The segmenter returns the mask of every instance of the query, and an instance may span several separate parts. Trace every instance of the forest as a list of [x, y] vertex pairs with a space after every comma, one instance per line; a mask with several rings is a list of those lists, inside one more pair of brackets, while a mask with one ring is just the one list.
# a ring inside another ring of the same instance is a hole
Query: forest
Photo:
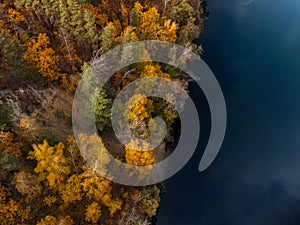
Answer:
[[[13, 0], [0, 0], [0, 182], [0, 225], [20, 224], [53, 225], [90, 224], [113, 225], [146, 225], [155, 224], [155, 218], [164, 189], [162, 184], [140, 187], [127, 186], [115, 183], [99, 175], [83, 158], [77, 146], [72, 129], [72, 100], [78, 83], [84, 73], [94, 60], [114, 47], [131, 42], [146, 40], [160, 40], [178, 44], [196, 52], [201, 51], [201, 47], [194, 44], [203, 29], [205, 10], [201, 0]], [[96, 125], [100, 139], [111, 153], [119, 160], [135, 166], [153, 165], [157, 160], [154, 151], [139, 152], [133, 148], [125, 147], [116, 141], [111, 125], [111, 107], [115, 97], [123, 88], [131, 82], [142, 77], [156, 76], [163, 77], [176, 82], [188, 91], [188, 81], [174, 69], [156, 62], [137, 63], [116, 73], [98, 94], [95, 112]], [[128, 116], [132, 131], [139, 137], [146, 137], [150, 134], [147, 128], [149, 120], [159, 114], [168, 124], [168, 134], [164, 140], [166, 149], [172, 147], [174, 125], [178, 116], [172, 105], [161, 99], [145, 97], [133, 106]], [[90, 145], [97, 145], [99, 140], [93, 135], [81, 134], [80, 141]], [[132, 146], [141, 144], [133, 141]]]

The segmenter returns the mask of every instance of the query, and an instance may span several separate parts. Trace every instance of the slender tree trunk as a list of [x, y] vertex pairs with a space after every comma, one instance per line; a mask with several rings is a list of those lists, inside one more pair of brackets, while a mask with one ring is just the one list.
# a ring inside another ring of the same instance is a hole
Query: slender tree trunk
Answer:
[[167, 8], [167, 4], [172, 0], [164, 0], [164, 7], [163, 11], [162, 16], [164, 16]]

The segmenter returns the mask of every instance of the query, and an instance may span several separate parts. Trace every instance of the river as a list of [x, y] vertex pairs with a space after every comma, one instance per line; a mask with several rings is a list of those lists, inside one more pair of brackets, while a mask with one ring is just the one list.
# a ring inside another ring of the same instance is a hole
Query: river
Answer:
[[191, 95], [202, 113], [200, 117], [202, 133], [198, 149], [188, 164], [177, 174], [165, 182], [166, 192], [163, 196], [158, 216], [158, 225], [300, 225], [300, 219], [300, 0], [228, 0], [224, 1], [216, 0], [209, 0], [208, 7], [210, 15], [205, 24], [205, 28], [199, 41], [204, 49], [202, 58], [214, 72], [224, 92], [228, 113], [228, 123], [226, 135], [221, 151], [209, 169], [200, 173], [197, 169], [209, 132], [209, 114], [206, 101], [198, 87], [192, 87]]

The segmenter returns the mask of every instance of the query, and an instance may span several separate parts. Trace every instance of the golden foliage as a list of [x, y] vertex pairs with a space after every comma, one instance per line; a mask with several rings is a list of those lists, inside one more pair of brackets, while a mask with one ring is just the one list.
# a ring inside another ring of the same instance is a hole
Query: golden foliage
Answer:
[[47, 216], [39, 221], [36, 225], [57, 225], [57, 220], [54, 216], [48, 215]]
[[63, 152], [64, 148], [64, 144], [60, 142], [60, 143], [53, 147], [48, 145], [48, 141], [44, 140], [43, 144], [33, 145], [34, 150], [29, 152], [28, 159], [37, 159], [37, 166], [34, 170], [38, 175], [39, 180], [42, 181], [47, 180], [49, 187], [54, 188], [58, 188], [59, 185], [64, 181], [66, 177], [70, 172], [70, 167], [67, 162], [67, 159], [64, 157]]
[[104, 13], [102, 13], [100, 9], [98, 7], [91, 5], [90, 5], [89, 9], [93, 16], [95, 20], [96, 25], [100, 26], [101, 28], [105, 26], [105, 25], [108, 21], [108, 16]]
[[[127, 15], [125, 19], [124, 18], [122, 24], [118, 19], [113, 22], [108, 22], [104, 28], [102, 32], [101, 38], [102, 42], [101, 43], [102, 49], [104, 53], [118, 44], [131, 42], [139, 40], [159, 40], [171, 42], [177, 42], [177, 33], [179, 26], [175, 22], [171, 20], [161, 16], [158, 11], [155, 7], [145, 7], [138, 2], [134, 2], [134, 7], [129, 16], [128, 10], [123, 7], [121, 10], [124, 15]], [[128, 27], [128, 17], [130, 17], [130, 24]], [[123, 26], [122, 28], [121, 23]]]
[[144, 142], [142, 144], [137, 141], [133, 141], [133, 139], [126, 147], [126, 152], [125, 154], [126, 162], [131, 165], [138, 166], [147, 166], [152, 165], [155, 163], [154, 150], [150, 148], [150, 146], [148, 143]]
[[147, 63], [143, 65], [140, 76], [143, 77], [154, 77], [152, 76], [162, 77], [170, 80], [171, 78], [171, 76], [169, 74], [165, 73], [161, 70], [161, 66], [157, 63], [154, 63], [150, 62], [152, 63]]
[[[79, 78], [77, 74], [83, 61], [90, 61], [93, 51], [99, 47], [99, 34], [101, 34], [101, 47], [104, 52], [120, 44], [143, 40], [159, 40], [184, 43], [190, 41], [191, 37], [196, 36], [196, 21], [192, 17], [193, 9], [187, 5], [187, 0], [174, 0], [178, 7], [169, 7], [163, 17], [158, 11], [164, 2], [151, 1], [141, 1], [143, 5], [137, 1], [114, 1], [106, 0], [92, 1], [66, 0], [56, 1], [22, 0], [10, 2], [6, 0], [0, 3], [0, 33], [8, 36], [12, 41], [20, 46], [20, 56], [45, 78], [70, 90], [74, 90]], [[16, 190], [23, 195], [27, 196], [34, 204], [42, 199], [44, 204], [41, 208], [43, 215], [45, 211], [42, 207], [51, 207], [50, 211], [58, 205], [58, 214], [49, 215], [40, 220], [37, 224], [41, 225], [62, 224], [66, 225], [75, 224], [71, 216], [63, 216], [67, 210], [73, 216], [78, 212], [72, 212], [71, 203], [88, 205], [84, 214], [75, 217], [82, 219], [77, 223], [100, 223], [101, 214], [105, 215], [105, 224], [115, 224], [113, 218], [117, 211], [127, 212], [139, 201], [139, 215], [144, 213], [149, 217], [155, 215], [159, 202], [159, 191], [156, 186], [139, 190], [130, 188], [119, 191], [113, 183], [95, 172], [100, 169], [107, 172], [106, 167], [110, 162], [108, 151], [103, 144], [102, 139], [95, 134], [91, 135], [81, 134], [78, 139], [87, 151], [83, 151], [84, 156], [92, 160], [92, 167], [82, 166], [83, 162], [76, 145], [74, 138], [68, 138], [67, 158], [64, 154], [64, 146], [61, 142], [55, 146], [50, 146], [45, 139], [43, 144], [34, 145], [27, 158], [37, 160], [37, 165], [34, 170], [38, 175], [23, 171], [15, 173], [14, 179]], [[149, 120], [154, 116], [161, 116], [167, 122], [172, 121], [177, 115], [171, 105], [153, 98], [142, 96], [141, 100], [135, 103], [129, 112], [128, 119], [138, 127], [147, 129]], [[6, 188], [0, 184], [0, 224], [23, 224], [29, 214], [30, 208], [24, 206], [22, 201], [18, 202], [10, 198], [10, 194]], [[118, 73], [112, 83], [114, 87], [118, 90], [139, 77], [151, 77], [156, 76], [171, 79], [171, 75], [166, 73], [158, 63], [139, 63], [136, 68], [132, 64], [130, 76], [123, 77], [129, 71], [125, 69]], [[120, 156], [120, 160], [135, 166], [149, 166], [155, 164], [154, 150], [146, 143], [141, 144], [133, 141], [125, 148], [125, 159]], [[20, 156], [23, 147], [22, 143], [16, 142], [12, 133], [8, 132], [0, 132], [0, 153], [4, 151], [13, 156]], [[33, 119], [24, 116], [19, 123], [26, 141], [35, 141], [41, 137], [39, 124]], [[131, 49], [126, 47], [120, 56], [121, 60], [131, 58]], [[45, 195], [38, 198], [45, 183], [51, 190], [45, 187]], [[142, 55], [151, 56], [145, 49]], [[3, 57], [3, 64], [7, 65], [8, 61]], [[34, 217], [30, 224], [37, 222]], [[27, 69], [27, 63], [21, 69]], [[36, 180], [45, 182], [39, 184]], [[75, 169], [71, 169], [72, 162]], [[149, 84], [149, 88], [154, 88]]]
[[24, 223], [29, 217], [30, 210], [31, 210], [29, 206], [24, 207], [20, 204], [22, 203], [17, 202], [11, 198], [7, 198], [11, 195], [9, 192], [5, 187], [0, 184], [0, 218], [1, 224], [5, 225], [9, 225], [20, 224], [17, 222], [21, 222]]
[[153, 106], [153, 101], [147, 98], [147, 97], [140, 94], [139, 94], [132, 96], [129, 101], [129, 102], [133, 102], [137, 99], [141, 98], [140, 100], [135, 103], [131, 109], [128, 117], [130, 121], [132, 121], [136, 119], [143, 121], [148, 119], [151, 117], [151, 113], [154, 111]]
[[7, 188], [5, 188], [0, 182], [0, 203], [1, 203], [5, 202], [7, 198], [10, 194]]
[[138, 27], [137, 28], [137, 32], [140, 39], [140, 40], [144, 40], [151, 39], [157, 40], [158, 38], [157, 34], [159, 33], [160, 28], [161, 28], [159, 23], [160, 15], [157, 10], [155, 7], [151, 8], [147, 11], [140, 14], [140, 20], [139, 18], [140, 23]]
[[17, 24], [20, 22], [25, 21], [25, 17], [18, 11], [12, 8], [9, 8], [8, 11], [8, 15], [9, 19], [10, 19]]
[[11, 224], [12, 225], [16, 224], [15, 221], [16, 219], [17, 221], [19, 220], [22, 222], [29, 218], [30, 207], [28, 206], [24, 208], [17, 202], [15, 200], [11, 199], [10, 198], [8, 204], [0, 203], [0, 221], [1, 221], [3, 225], [7, 225]]
[[107, 195], [106, 200], [103, 200], [104, 205], [106, 205], [109, 209], [110, 215], [111, 217], [117, 212], [122, 209], [122, 204], [123, 204], [121, 200], [115, 200], [111, 198], [110, 199]]
[[137, 35], [140, 40], [147, 40], [149, 39], [166, 41], [171, 42], [176, 42], [177, 40], [177, 32], [179, 28], [179, 27], [175, 22], [165, 18], [160, 15], [155, 7], [152, 7], [145, 11], [146, 7], [143, 7], [140, 3], [136, 2], [134, 8], [135, 12], [139, 14], [139, 22], [136, 28]]
[[163, 29], [160, 30], [159, 35], [159, 39], [163, 41], [174, 42], [176, 42], [177, 38], [177, 32], [179, 28], [177, 24], [169, 19], [169, 20], [164, 21]]
[[96, 223], [97, 223], [101, 215], [101, 209], [98, 203], [94, 202], [88, 206], [86, 210], [85, 219], [87, 222]]
[[81, 181], [79, 176], [75, 174], [73, 174], [66, 182], [65, 184], [61, 186], [59, 191], [62, 199], [66, 205], [67, 205], [76, 201], [80, 201], [82, 199], [81, 188]]
[[1, 131], [0, 134], [0, 153], [5, 152], [9, 155], [14, 156], [20, 156], [22, 155], [21, 151], [23, 147], [23, 144], [20, 142], [14, 142], [14, 136], [11, 132], [7, 132]]
[[50, 206], [57, 201], [57, 198], [54, 196], [46, 196], [43, 201], [44, 201], [44, 204], [48, 206]]
[[138, 38], [135, 32], [135, 29], [133, 27], [129, 26], [127, 27], [122, 31], [121, 35], [117, 38], [116, 37], [116, 41], [117, 41], [124, 44], [132, 42], [138, 41]]
[[74, 223], [73, 219], [69, 216], [65, 216], [60, 218], [61, 219], [58, 219], [55, 217], [51, 215], [47, 215], [47, 216], [40, 220], [36, 225], [73, 225]]
[[103, 177], [98, 175], [91, 167], [88, 167], [80, 176], [82, 180], [81, 184], [84, 192], [85, 192], [87, 197], [90, 199], [96, 199], [97, 201], [101, 201], [107, 197], [105, 196], [111, 197], [111, 190], [112, 186], [111, 185], [111, 181], [110, 181]]
[[39, 73], [49, 80], [54, 81], [60, 79], [66, 79], [66, 74], [64, 74], [60, 73], [60, 70], [58, 66], [59, 57], [57, 56], [55, 52], [50, 46], [50, 40], [48, 36], [44, 33], [40, 33], [38, 36], [37, 40], [33, 39], [30, 40], [26, 45], [26, 51], [23, 57], [26, 61], [30, 63], [36, 67]]
[[144, 7], [142, 6], [140, 2], [138, 2], [138, 1], [134, 3], [134, 7], [135, 11], [139, 13], [140, 14], [141, 14]]
[[92, 199], [94, 199], [100, 202], [108, 208], [111, 216], [113, 216], [115, 212], [116, 212], [121, 209], [122, 203], [122, 201], [114, 199], [113, 198], [111, 191], [112, 191], [112, 182], [103, 177], [98, 175], [95, 171], [93, 171], [91, 167], [87, 167], [84, 172], [80, 175], [82, 180], [82, 183], [81, 183], [83, 190], [86, 194], [87, 198]]

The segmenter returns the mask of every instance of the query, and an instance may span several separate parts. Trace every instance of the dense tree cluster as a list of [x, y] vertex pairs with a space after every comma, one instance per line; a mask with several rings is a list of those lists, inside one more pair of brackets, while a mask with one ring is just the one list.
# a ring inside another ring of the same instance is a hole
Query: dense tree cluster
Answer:
[[[131, 65], [117, 72], [102, 89], [96, 88], [86, 104], [87, 110], [91, 110], [90, 102], [95, 102], [94, 114], [99, 135], [79, 134], [79, 141], [86, 147], [97, 151], [80, 152], [73, 136], [71, 126], [68, 131], [69, 136], [52, 135], [53, 126], [61, 126], [41, 122], [38, 117], [39, 113], [13, 117], [14, 112], [8, 103], [0, 105], [0, 223], [5, 225], [14, 224], [61, 225], [84, 224], [106, 224], [149, 225], [152, 217], [156, 214], [160, 199], [160, 189], [158, 185], [146, 187], [132, 187], [119, 185], [101, 176], [96, 172], [95, 166], [105, 171], [110, 162], [108, 151], [120, 161], [135, 166], [151, 166], [156, 162], [155, 149], [151, 149], [149, 144], [132, 140], [129, 145], [120, 147], [114, 142], [115, 149], [111, 150], [107, 146], [113, 138], [110, 118], [112, 104], [117, 94], [129, 83], [142, 77], [161, 77], [177, 82], [186, 89], [186, 82], [179, 77], [179, 71], [169, 66], [154, 62], [145, 62]], [[40, 88], [54, 87], [71, 97], [79, 80], [93, 62], [100, 56], [118, 45], [144, 40], [159, 40], [176, 43], [197, 51], [198, 47], [192, 43], [200, 34], [203, 25], [201, 0], [144, 0], [138, 1], [104, 0], [0, 0], [0, 90], [7, 88], [14, 89], [31, 85]], [[165, 100], [138, 95], [139, 90], [135, 90], [137, 95], [132, 97], [130, 101], [138, 99], [130, 110], [127, 116], [132, 132], [139, 138], [149, 138], [149, 121], [157, 116], [163, 118], [167, 124], [168, 134], [164, 140], [165, 144], [172, 142], [172, 127], [177, 117], [174, 107]], [[61, 118], [69, 119], [60, 108], [54, 111], [53, 107], [62, 108], [66, 105], [44, 107], [42, 111]], [[120, 60], [126, 60], [131, 54], [130, 49], [124, 49], [120, 56]], [[101, 158], [101, 164], [87, 164], [81, 154], [95, 162]], [[125, 105], [121, 102], [115, 102], [120, 108]], [[144, 179], [148, 174], [135, 178]], [[154, 88], [150, 82], [146, 88]], [[88, 84], [84, 89], [91, 90]], [[83, 111], [83, 117], [88, 116]], [[142, 148], [148, 151], [138, 151]]]
[[174, 0], [166, 2], [157, 0], [148, 0], [142, 4], [138, 2], [114, 0], [115, 1], [101, 0], [89, 1], [83, 0], [40, 1], [34, 0], [6, 1], [2, 0], [0, 7], [0, 49], [1, 67], [1, 76], [7, 76], [7, 72], [14, 74], [24, 73], [21, 68], [25, 69], [33, 68], [30, 73], [37, 72], [47, 79], [68, 89], [76, 84], [82, 63], [91, 59], [94, 51], [101, 47], [103, 53], [107, 51], [118, 44], [131, 41], [151, 39], [162, 40], [188, 45], [191, 41], [199, 36], [203, 22], [200, 16], [201, 11], [200, 2], [193, 7], [187, 0]]

